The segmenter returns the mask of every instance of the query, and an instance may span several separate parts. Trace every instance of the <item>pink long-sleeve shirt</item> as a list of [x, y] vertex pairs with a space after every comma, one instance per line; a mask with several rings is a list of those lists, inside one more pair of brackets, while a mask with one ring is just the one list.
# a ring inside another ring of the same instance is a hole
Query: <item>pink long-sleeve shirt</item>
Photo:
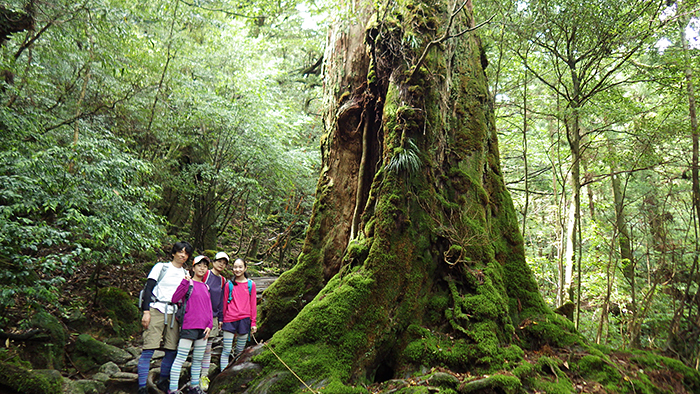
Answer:
[[[193, 290], [187, 302], [185, 313], [182, 325], [182, 329], [199, 329], [212, 328], [213, 324], [211, 300], [208, 287], [204, 283], [192, 280]], [[173, 295], [172, 302], [178, 302], [184, 298], [189, 287], [190, 281], [183, 279]]]
[[[229, 292], [231, 287], [227, 281], [224, 291], [224, 307], [223, 322], [231, 322], [247, 318], [251, 318], [251, 326], [256, 326], [257, 312], [257, 306], [256, 285], [252, 280], [249, 282], [237, 282], [233, 281], [233, 290], [231, 300], [229, 303]], [[250, 283], [252, 287], [249, 292], [248, 283]]]

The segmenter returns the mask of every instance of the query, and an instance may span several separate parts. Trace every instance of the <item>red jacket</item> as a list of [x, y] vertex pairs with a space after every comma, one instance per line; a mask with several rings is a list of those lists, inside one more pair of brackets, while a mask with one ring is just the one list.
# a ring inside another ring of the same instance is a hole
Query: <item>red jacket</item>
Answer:
[[[256, 285], [252, 280], [244, 282], [236, 282], [236, 281], [228, 281], [224, 289], [224, 303], [223, 322], [231, 322], [240, 320], [247, 318], [251, 318], [251, 326], [256, 326], [257, 312], [257, 304]], [[231, 287], [233, 289], [231, 298], [229, 295]], [[251, 289], [248, 288], [248, 282], [251, 286]], [[230, 283], [234, 283], [232, 287]]]

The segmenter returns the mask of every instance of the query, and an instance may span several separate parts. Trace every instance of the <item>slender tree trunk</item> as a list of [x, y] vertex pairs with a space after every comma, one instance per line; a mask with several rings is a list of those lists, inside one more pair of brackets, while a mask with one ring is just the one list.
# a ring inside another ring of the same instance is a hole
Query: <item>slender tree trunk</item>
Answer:
[[[568, 110], [570, 111], [567, 117], [567, 140], [570, 148], [572, 164], [571, 173], [574, 212], [573, 240], [573, 249], [576, 267], [576, 272], [577, 278], [576, 285], [577, 287], [575, 295], [572, 296], [572, 301], [576, 302], [575, 325], [578, 330], [579, 324], [581, 301], [581, 239], [580, 235], [581, 227], [581, 177], [580, 173], [581, 161], [580, 108], [579, 98], [581, 94], [580, 81], [576, 70], [572, 67], [571, 74], [573, 85], [572, 99], [569, 102]], [[576, 64], [571, 61], [570, 65]]]
[[[574, 248], [570, 244], [569, 228], [573, 219], [565, 219], [565, 212], [572, 212], [572, 210], [567, 208], [566, 188], [565, 187], [567, 175], [560, 174], [557, 169], [562, 168], [561, 164], [561, 155], [559, 149], [560, 145], [560, 118], [555, 116], [556, 123], [550, 121], [550, 130], [551, 146], [555, 147], [556, 155], [550, 153], [550, 160], [552, 168], [552, 189], [554, 192], [554, 201], [557, 201], [557, 257], [557, 291], [556, 306], [560, 308], [566, 301], [570, 299], [568, 290], [570, 286], [572, 269], [570, 254]], [[560, 109], [559, 105], [560, 101], [559, 96], [555, 95], [557, 106], [557, 114]]]
[[[622, 190], [621, 183], [618, 175], [613, 175], [612, 180], [612, 185], [613, 197], [615, 208], [615, 225], [620, 256], [620, 261], [622, 273], [630, 288], [630, 314], [633, 321], [638, 319], [637, 312], [637, 301], [635, 276], [636, 260], [633, 254], [631, 244], [630, 234], [624, 210], [624, 194]], [[640, 346], [639, 339], [636, 335], [635, 337], [630, 338], [630, 344], [636, 347]], [[611, 172], [615, 173], [617, 169], [613, 163], [611, 166]]]
[[567, 212], [566, 231], [564, 239], [566, 243], [565, 249], [564, 268], [564, 272], [562, 292], [562, 304], [568, 301], [575, 301], [573, 290], [573, 275], [575, 262], [576, 226], [576, 211], [574, 199], [572, 195], [572, 199], [566, 211]]
[[[699, 137], [698, 123], [696, 105], [695, 89], [693, 70], [690, 55], [689, 39], [686, 35], [686, 30], [682, 29], [682, 37], [683, 51], [685, 62], [685, 76], [690, 122], [690, 131], [692, 143], [692, 158], [691, 162], [692, 190], [692, 195], [693, 207], [695, 214], [695, 251], [688, 281], [686, 288], [686, 296], [683, 301], [688, 301], [688, 309], [689, 325], [700, 326], [700, 310], [696, 310], [694, 319], [693, 317], [693, 311], [698, 295], [696, 290], [691, 302], [690, 288], [697, 288], [698, 283], [692, 279], [696, 277], [694, 274], [698, 272], [698, 261], [700, 254], [700, 198]], [[698, 331], [696, 328], [694, 337], [689, 338], [690, 342], [695, 344], [695, 348], [698, 349]], [[696, 365], [700, 359], [697, 350], [693, 349], [688, 356], [696, 356]], [[681, 3], [679, 10], [684, 8]]]
[[606, 290], [605, 295], [601, 309], [601, 314], [600, 316], [595, 339], [596, 344], [600, 344], [603, 338], [603, 332], [608, 330], [608, 318], [610, 307], [610, 300], [615, 280], [614, 248], [614, 241], [617, 236], [617, 231], [614, 230], [613, 232], [608, 259], [606, 266]]
[[[527, 91], [528, 84], [527, 69], [524, 70], [523, 85], [523, 124], [522, 128], [523, 140], [523, 156], [524, 178], [525, 199], [524, 208], [523, 206], [522, 232], [524, 238], [527, 227], [527, 219], [529, 204], [529, 178], [527, 132], [528, 134], [528, 100], [527, 102], [528, 94], [528, 89]], [[524, 57], [527, 59], [527, 50]]]
[[[176, 22], [177, 22], [177, 12], [180, 1], [176, 0], [174, 3], [172, 20], [169, 29], [166, 53], [166, 59], [160, 77], [158, 84], [150, 110], [148, 123], [145, 131], [147, 142], [151, 142], [151, 135], [153, 123], [157, 108], [158, 103], [168, 70], [171, 61], [175, 55], [174, 55], [172, 47], [173, 43], [173, 34]], [[153, 153], [154, 157], [150, 157], [152, 162], [154, 158], [157, 150], [154, 150]]]

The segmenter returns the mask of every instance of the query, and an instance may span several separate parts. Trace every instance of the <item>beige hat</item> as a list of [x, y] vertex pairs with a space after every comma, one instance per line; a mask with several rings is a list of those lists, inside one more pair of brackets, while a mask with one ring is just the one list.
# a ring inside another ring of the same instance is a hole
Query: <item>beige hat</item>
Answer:
[[205, 264], [209, 265], [210, 261], [208, 257], [203, 255], [200, 255], [194, 258], [193, 266], [198, 264], [201, 263], [207, 263]]
[[219, 252], [215, 255], [215, 259], [214, 260], [224, 259], [228, 262], [230, 262], [230, 259], [227, 253], [223, 252]]

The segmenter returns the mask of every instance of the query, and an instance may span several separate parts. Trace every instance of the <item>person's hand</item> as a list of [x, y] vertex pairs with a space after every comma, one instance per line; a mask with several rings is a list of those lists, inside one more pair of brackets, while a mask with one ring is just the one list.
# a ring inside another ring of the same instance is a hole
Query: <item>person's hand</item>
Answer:
[[190, 275], [188, 274], [190, 273], [186, 273], [185, 276], [185, 278], [184, 279], [188, 281], [192, 279]]
[[251, 331], [253, 334], [257, 332], [257, 328], [256, 326], [252, 326], [251, 329]]
[[205, 328], [204, 332], [205, 334], [204, 339], [208, 339], [211, 329], [208, 327], [206, 328]]
[[218, 329], [221, 330], [223, 326], [223, 322], [221, 321], [219, 321], [218, 324]]
[[150, 322], [151, 318], [150, 311], [143, 311], [143, 314], [141, 323], [144, 329], [148, 329]]

